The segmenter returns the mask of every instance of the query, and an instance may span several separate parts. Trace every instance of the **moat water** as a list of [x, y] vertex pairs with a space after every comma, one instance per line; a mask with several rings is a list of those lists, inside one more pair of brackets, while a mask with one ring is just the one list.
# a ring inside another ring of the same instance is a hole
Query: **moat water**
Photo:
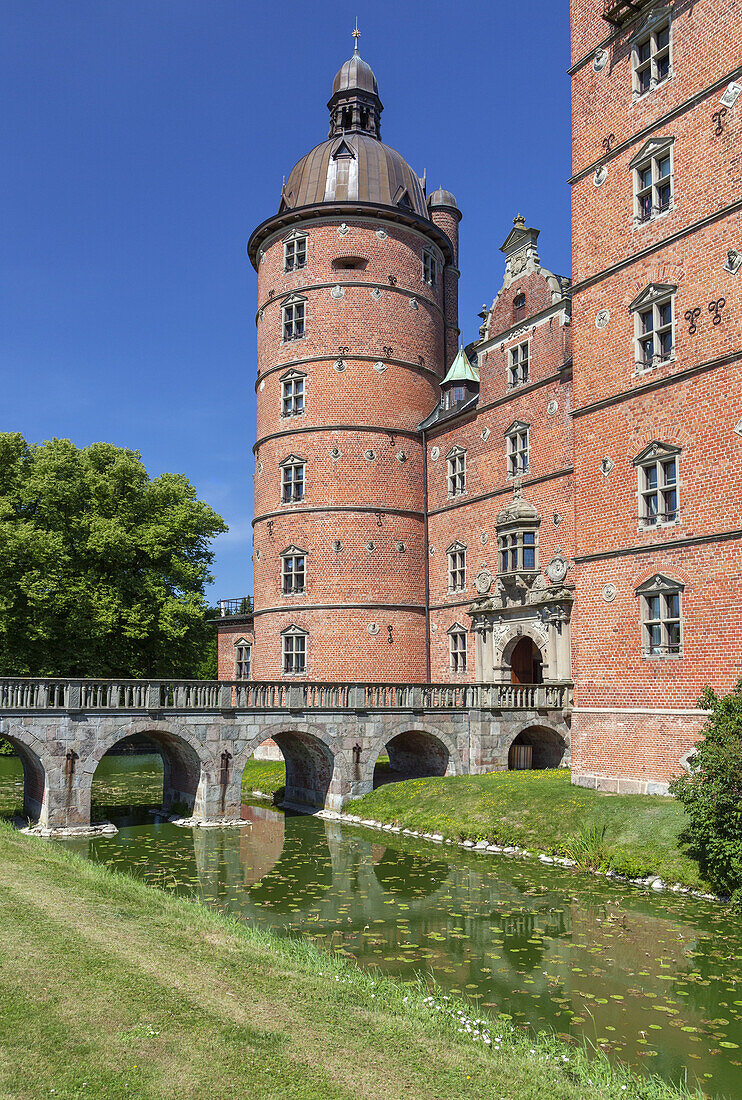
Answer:
[[[610, 1057], [674, 1081], [686, 1079], [714, 1097], [742, 1098], [742, 922], [722, 906], [683, 896], [625, 888], [585, 874], [497, 856], [484, 856], [275, 810], [267, 805], [245, 804], [243, 828], [185, 829], [155, 819], [142, 803], [158, 803], [163, 788], [160, 757], [104, 757], [94, 781], [95, 811], [120, 826], [116, 836], [59, 841], [85, 857], [134, 875], [155, 886], [194, 897], [258, 926], [304, 937], [405, 981], [420, 975], [514, 1021], [599, 1045]], [[0, 813], [19, 811], [23, 783], [18, 759], [0, 757]]]

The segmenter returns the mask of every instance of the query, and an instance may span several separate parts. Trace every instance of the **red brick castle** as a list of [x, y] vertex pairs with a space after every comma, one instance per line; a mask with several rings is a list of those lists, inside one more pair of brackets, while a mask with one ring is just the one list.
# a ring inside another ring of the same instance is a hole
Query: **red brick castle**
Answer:
[[576, 782], [606, 790], [660, 791], [681, 767], [703, 721], [696, 702], [705, 683], [727, 691], [742, 673], [742, 160], [742, 3], [738, 0], [572, 0], [573, 166], [573, 280], [550, 272], [540, 261], [537, 232], [519, 214], [503, 243], [504, 279], [472, 345], [460, 347], [457, 304], [459, 208], [448, 190], [431, 193], [399, 153], [381, 142], [382, 105], [374, 73], [356, 50], [333, 80], [329, 137], [295, 164], [283, 187], [279, 208], [250, 238], [249, 254], [258, 274], [257, 440], [255, 444], [254, 601], [225, 602], [219, 627], [220, 677], [325, 681], [574, 683], [571, 743], [565, 756]]

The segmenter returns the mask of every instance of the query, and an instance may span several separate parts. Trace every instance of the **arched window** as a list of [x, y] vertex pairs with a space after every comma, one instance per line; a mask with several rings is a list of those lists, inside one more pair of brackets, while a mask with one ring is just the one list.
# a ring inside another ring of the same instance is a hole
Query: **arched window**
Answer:
[[524, 292], [520, 292], [515, 295], [513, 302], [513, 314], [512, 319], [514, 323], [524, 319], [526, 314], [526, 298]]

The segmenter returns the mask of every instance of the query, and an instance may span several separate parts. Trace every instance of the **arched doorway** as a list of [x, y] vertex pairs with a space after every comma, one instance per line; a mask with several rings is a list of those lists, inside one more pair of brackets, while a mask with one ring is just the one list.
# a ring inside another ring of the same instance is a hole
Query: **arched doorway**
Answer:
[[509, 660], [511, 684], [538, 684], [543, 682], [542, 661], [540, 650], [530, 637], [524, 636], [517, 641], [511, 652]]
[[508, 757], [508, 770], [538, 770], [559, 767], [564, 760], [567, 749], [564, 739], [550, 728], [534, 726], [522, 731], [511, 744]]
[[201, 777], [201, 764], [195, 749], [181, 737], [173, 733], [158, 730], [129, 735], [115, 742], [99, 760], [92, 779], [91, 794], [91, 821], [113, 820], [120, 825], [134, 824], [148, 820], [151, 811], [156, 810], [187, 816], [193, 814]]
[[373, 781], [374, 788], [389, 783], [410, 779], [445, 775], [449, 767], [450, 754], [445, 744], [433, 735], [423, 731], [408, 731], [392, 738], [386, 745], [388, 765], [381, 754], [375, 766]]

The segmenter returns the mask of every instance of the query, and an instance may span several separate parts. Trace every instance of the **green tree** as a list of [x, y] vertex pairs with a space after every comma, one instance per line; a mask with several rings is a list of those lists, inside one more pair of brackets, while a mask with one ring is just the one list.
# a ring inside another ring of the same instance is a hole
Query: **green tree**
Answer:
[[19, 433], [0, 434], [0, 673], [7, 675], [47, 675], [131, 677], [148, 676], [196, 677], [202, 666], [214, 628], [207, 624], [204, 590], [213, 556], [209, 542], [227, 526], [211, 507], [196, 498], [196, 491], [184, 475], [166, 474], [150, 479], [138, 452], [99, 442], [80, 449], [63, 439], [30, 446]]
[[708, 687], [698, 704], [710, 712], [703, 731], [704, 735], [689, 763], [689, 774], [678, 777], [671, 784], [671, 791], [684, 805], [689, 817], [689, 825], [685, 835], [703, 872], [718, 890], [730, 895], [737, 906], [742, 908], [742, 679], [730, 694], [720, 698]]

